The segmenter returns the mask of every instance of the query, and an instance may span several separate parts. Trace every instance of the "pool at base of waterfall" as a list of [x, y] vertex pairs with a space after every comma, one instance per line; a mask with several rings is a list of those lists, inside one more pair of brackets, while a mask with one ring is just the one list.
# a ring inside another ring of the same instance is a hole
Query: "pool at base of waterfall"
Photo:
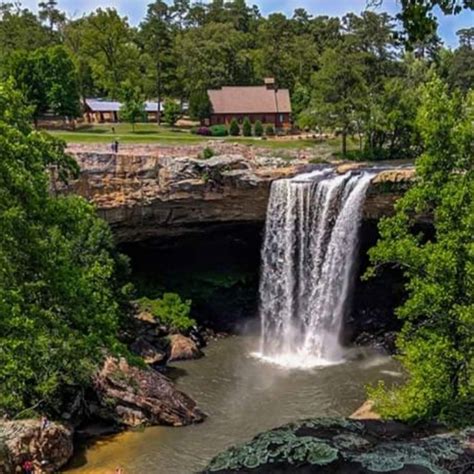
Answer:
[[113, 474], [118, 466], [122, 467], [124, 474], [190, 474], [203, 469], [214, 456], [230, 446], [247, 441], [261, 432], [300, 419], [321, 416], [348, 416], [365, 401], [365, 386], [383, 379], [389, 384], [399, 382], [402, 376], [398, 364], [391, 358], [373, 351], [359, 348], [349, 349], [344, 353], [344, 360], [337, 365], [317, 366], [307, 369], [291, 369], [259, 359], [253, 355], [259, 348], [260, 341], [255, 335], [242, 336], [233, 336], [212, 342], [205, 351], [207, 355], [202, 359], [172, 364], [171, 375], [180, 389], [192, 396], [209, 417], [204, 423], [180, 428], [154, 427], [136, 431], [130, 431], [98, 441], [77, 454], [69, 470], [74, 473], [88, 473]]

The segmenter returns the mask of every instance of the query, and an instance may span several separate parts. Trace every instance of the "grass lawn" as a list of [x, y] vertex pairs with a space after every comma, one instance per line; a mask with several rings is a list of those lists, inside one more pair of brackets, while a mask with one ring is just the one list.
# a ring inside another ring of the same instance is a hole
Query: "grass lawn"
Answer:
[[275, 149], [295, 149], [314, 148], [320, 146], [325, 146], [336, 152], [340, 146], [340, 141], [336, 139], [321, 143], [311, 139], [291, 140], [272, 139], [262, 140], [257, 138], [239, 137], [229, 137], [221, 138], [205, 137], [192, 134], [189, 129], [181, 129], [164, 126], [158, 126], [154, 124], [137, 124], [134, 131], [130, 124], [118, 123], [116, 124], [102, 124], [86, 125], [79, 127], [74, 131], [56, 130], [48, 131], [53, 135], [69, 143], [110, 143], [114, 140], [118, 140], [122, 144], [148, 144], [181, 145], [204, 143], [210, 141], [223, 141], [246, 144]]

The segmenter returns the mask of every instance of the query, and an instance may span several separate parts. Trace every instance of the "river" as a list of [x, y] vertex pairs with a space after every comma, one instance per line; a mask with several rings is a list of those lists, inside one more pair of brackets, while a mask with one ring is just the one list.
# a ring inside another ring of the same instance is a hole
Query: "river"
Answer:
[[298, 419], [321, 416], [348, 416], [365, 401], [365, 385], [382, 380], [390, 383], [398, 380], [401, 375], [397, 363], [390, 358], [367, 350], [353, 349], [346, 354], [347, 361], [340, 364], [305, 370], [284, 369], [260, 360], [252, 354], [258, 349], [259, 341], [255, 336], [233, 336], [210, 343], [206, 351], [206, 356], [199, 360], [174, 363], [172, 376], [176, 379], [177, 386], [194, 398], [209, 417], [204, 423], [181, 428], [155, 427], [137, 431], [130, 431], [98, 441], [76, 456], [68, 473], [114, 473], [117, 467], [121, 466], [126, 474], [187, 474], [199, 471], [218, 453], [231, 445], [248, 440], [260, 432]]

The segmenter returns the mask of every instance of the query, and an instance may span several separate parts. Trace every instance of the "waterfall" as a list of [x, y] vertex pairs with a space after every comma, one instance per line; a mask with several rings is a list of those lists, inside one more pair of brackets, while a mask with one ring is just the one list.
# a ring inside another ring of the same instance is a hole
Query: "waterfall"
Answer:
[[343, 351], [339, 341], [341, 327], [350, 297], [353, 283], [354, 263], [358, 246], [358, 232], [364, 200], [372, 175], [365, 172], [336, 175], [330, 168], [274, 182], [272, 186], [266, 222], [264, 245], [262, 251], [262, 271], [260, 285], [260, 313], [262, 328], [260, 357], [275, 363], [289, 367], [309, 367], [340, 362], [343, 358]]

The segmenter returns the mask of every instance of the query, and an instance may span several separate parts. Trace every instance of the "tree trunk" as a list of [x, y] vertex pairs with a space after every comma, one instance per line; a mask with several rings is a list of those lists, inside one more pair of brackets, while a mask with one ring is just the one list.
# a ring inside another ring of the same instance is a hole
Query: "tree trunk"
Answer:
[[342, 152], [343, 156], [346, 156], [347, 152], [347, 131], [344, 129], [342, 132]]
[[162, 92], [161, 75], [161, 65], [159, 61], [157, 64], [157, 102], [158, 100], [157, 109], [157, 125], [161, 125], [161, 104], [162, 100], [161, 96]]

